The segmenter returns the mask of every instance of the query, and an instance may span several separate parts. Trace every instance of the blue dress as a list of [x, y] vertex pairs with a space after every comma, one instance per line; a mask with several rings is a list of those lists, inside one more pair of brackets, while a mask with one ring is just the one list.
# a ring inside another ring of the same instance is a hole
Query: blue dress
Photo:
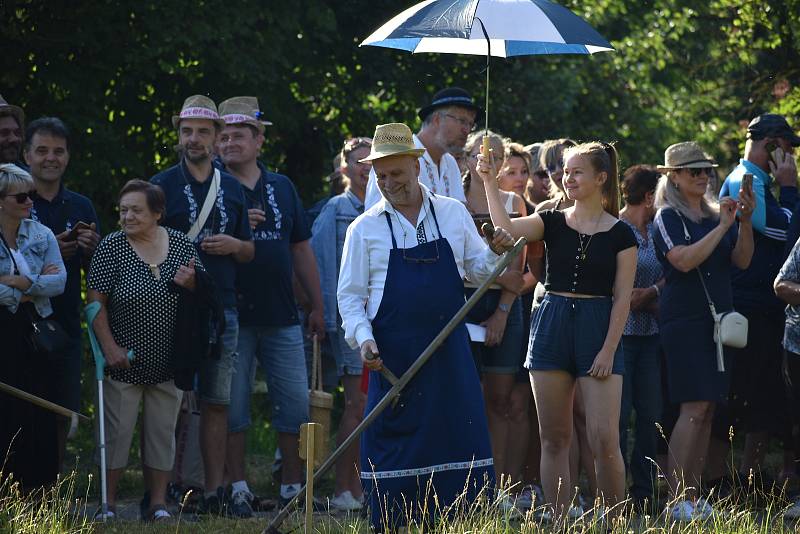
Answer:
[[[659, 329], [666, 362], [670, 402], [679, 403], [695, 401], [706, 401], [717, 402], [725, 399], [729, 386], [729, 371], [718, 372], [716, 360], [716, 345], [713, 339], [714, 324], [697, 269], [684, 273], [674, 268], [665, 257], [674, 246], [695, 244], [719, 225], [718, 219], [703, 218], [698, 224], [683, 216], [691, 241], [687, 243], [680, 215], [673, 208], [661, 208], [655, 217], [652, 237], [656, 246], [658, 258], [663, 265], [666, 283], [660, 298], [659, 309]], [[731, 255], [738, 238], [738, 229], [736, 225], [732, 225], [710, 256], [699, 267], [712, 300], [718, 313], [732, 310]]]
[[[476, 499], [480, 491], [494, 485], [494, 470], [484, 404], [478, 376], [472, 360], [467, 330], [462, 322], [401, 393], [398, 404], [386, 409], [362, 435], [361, 450], [362, 484], [369, 500], [372, 527], [378, 532], [391, 531], [412, 521], [428, 522], [458, 500], [460, 506], [467, 506]], [[399, 249], [392, 233], [392, 246], [383, 296], [376, 316], [372, 322], [373, 333], [384, 364], [399, 377], [405, 372], [464, 303], [463, 285], [450, 244], [439, 232], [439, 239], [406, 249]], [[378, 372], [370, 371], [366, 413], [370, 412], [392, 387]], [[438, 230], [435, 211], [431, 202], [430, 209]], [[386, 212], [387, 222], [391, 230], [391, 219]]]

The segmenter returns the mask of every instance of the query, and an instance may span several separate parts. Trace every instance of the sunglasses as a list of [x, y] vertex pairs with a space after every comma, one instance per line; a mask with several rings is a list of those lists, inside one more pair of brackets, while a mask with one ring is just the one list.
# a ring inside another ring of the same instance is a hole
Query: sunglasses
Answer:
[[32, 201], [34, 201], [36, 197], [36, 190], [29, 190], [31, 191], [14, 194], [8, 194], [2, 195], [4, 199], [6, 197], [11, 197], [15, 199], [18, 204], [23, 204], [29, 199]]
[[702, 174], [704, 173], [709, 177], [711, 177], [711, 170], [707, 168], [691, 168], [687, 169], [692, 177], [698, 177]]

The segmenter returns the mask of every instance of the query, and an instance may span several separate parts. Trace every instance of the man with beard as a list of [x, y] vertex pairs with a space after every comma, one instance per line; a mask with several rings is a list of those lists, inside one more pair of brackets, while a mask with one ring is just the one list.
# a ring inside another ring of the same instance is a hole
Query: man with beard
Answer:
[[24, 113], [20, 107], [13, 105], [7, 103], [4, 98], [0, 94], [0, 163], [12, 163], [16, 164], [26, 170], [28, 168], [19, 161], [23, 141]]
[[[363, 364], [358, 350], [350, 348], [345, 340], [336, 300], [336, 294], [345, 237], [348, 226], [364, 211], [364, 199], [372, 165], [369, 161], [361, 161], [369, 155], [372, 142], [370, 138], [359, 137], [346, 140], [340, 153], [341, 172], [349, 183], [344, 192], [331, 198], [325, 205], [312, 227], [312, 244], [320, 274], [325, 315], [326, 338], [322, 348], [323, 356], [333, 357], [345, 393], [345, 405], [337, 436], [337, 443], [343, 442], [363, 418], [366, 397], [360, 387]], [[331, 506], [340, 510], [356, 510], [362, 507], [362, 491], [358, 468], [359, 444], [354, 442], [337, 463], [334, 497], [330, 502]]]
[[255, 245], [255, 261], [237, 268], [237, 288], [240, 332], [233, 379], [229, 418], [226, 473], [231, 482], [231, 514], [237, 517], [251, 518], [253, 498], [245, 479], [245, 431], [250, 425], [251, 376], [256, 359], [265, 373], [272, 404], [272, 424], [278, 435], [278, 444], [282, 457], [280, 496], [283, 501], [291, 499], [300, 489], [303, 479], [302, 466], [299, 454], [299, 430], [309, 417], [308, 383], [302, 331], [292, 286], [293, 273], [310, 301], [309, 330], [321, 338], [325, 335], [319, 277], [309, 241], [310, 234], [301, 200], [289, 178], [269, 171], [257, 158], [263, 145], [265, 125], [256, 98], [243, 96], [231, 98], [221, 103], [219, 109], [225, 124], [218, 147], [225, 170], [238, 180], [244, 192]]
[[[420, 110], [418, 116], [423, 121], [421, 131], [413, 137], [416, 148], [426, 150], [419, 159], [420, 167], [419, 182], [427, 187], [433, 194], [454, 198], [462, 202], [466, 202], [461, 180], [461, 173], [457, 162], [453, 155], [463, 151], [469, 134], [483, 117], [484, 111], [476, 105], [467, 91], [457, 87], [450, 87], [436, 93], [431, 103]], [[367, 187], [365, 205], [367, 210], [382, 199], [377, 185], [374, 171], [371, 171]]]
[[[67, 274], [67, 278], [64, 293], [51, 299], [54, 312], [51, 317], [57, 321], [70, 336], [70, 343], [61, 356], [53, 359], [50, 363], [59, 379], [55, 385], [52, 401], [75, 411], [80, 411], [82, 340], [80, 319], [81, 297], [81, 269], [87, 272], [95, 249], [99, 241], [98, 220], [94, 207], [88, 198], [66, 188], [63, 183], [63, 177], [70, 160], [70, 133], [67, 127], [59, 118], [44, 117], [31, 122], [26, 129], [24, 157], [34, 181], [36, 193], [30, 217], [47, 226], [55, 234]], [[63, 464], [69, 420], [62, 420], [58, 426], [59, 454], [59, 465]]]
[[205, 359], [198, 373], [201, 408], [200, 443], [205, 475], [205, 495], [200, 511], [219, 515], [225, 511], [223, 480], [226, 454], [228, 409], [231, 397], [231, 383], [238, 340], [238, 321], [235, 286], [237, 264], [249, 262], [254, 258], [254, 247], [242, 188], [233, 176], [215, 169], [212, 164], [213, 148], [217, 137], [224, 125], [212, 100], [202, 95], [195, 95], [187, 98], [179, 115], [172, 117], [173, 126], [177, 128], [182, 158], [178, 164], [154, 176], [150, 181], [163, 189], [166, 199], [166, 213], [162, 221], [164, 225], [186, 233], [194, 242], [203, 265], [214, 281], [225, 309], [225, 327], [219, 359]]

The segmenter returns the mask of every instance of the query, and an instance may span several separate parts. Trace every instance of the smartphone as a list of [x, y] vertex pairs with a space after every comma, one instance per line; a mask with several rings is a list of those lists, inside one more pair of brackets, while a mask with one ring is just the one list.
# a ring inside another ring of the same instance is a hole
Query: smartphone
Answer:
[[742, 178], [741, 185], [741, 190], [746, 191], [752, 194], [753, 190], [753, 174], [749, 173], [745, 173]]
[[776, 142], [772, 141], [765, 145], [765, 149], [767, 152], [769, 160], [775, 165], [777, 166], [777, 163], [775, 153], [780, 147]]
[[72, 228], [67, 236], [67, 241], [73, 241], [77, 239], [79, 230], [91, 229], [90, 224], [82, 221], [78, 221]]

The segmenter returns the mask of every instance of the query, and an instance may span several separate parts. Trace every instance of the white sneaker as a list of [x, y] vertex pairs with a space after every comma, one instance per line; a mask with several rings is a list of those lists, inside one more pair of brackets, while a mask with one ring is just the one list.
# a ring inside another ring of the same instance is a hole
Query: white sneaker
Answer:
[[695, 518], [704, 520], [709, 518], [714, 514], [714, 510], [707, 500], [703, 498], [698, 498], [694, 506], [695, 509], [694, 514]]
[[512, 512], [517, 511], [515, 503], [514, 497], [507, 494], [503, 494], [497, 498], [496, 502], [499, 509], [504, 512]]
[[350, 491], [345, 491], [330, 500], [330, 508], [341, 511], [353, 511], [360, 510], [362, 506], [361, 502], [353, 496]]
[[533, 487], [527, 484], [520, 493], [516, 497], [516, 507], [524, 511], [528, 510], [532, 507], [534, 500]]
[[784, 512], [784, 517], [788, 519], [795, 519], [800, 518], [800, 500], [798, 500]]
[[690, 501], [684, 500], [676, 503], [670, 507], [667, 510], [673, 520], [680, 522], [689, 522], [696, 518], [694, 504]]
[[574, 505], [569, 508], [567, 515], [568, 518], [574, 520], [581, 518], [585, 513], [583, 506], [579, 505]]

